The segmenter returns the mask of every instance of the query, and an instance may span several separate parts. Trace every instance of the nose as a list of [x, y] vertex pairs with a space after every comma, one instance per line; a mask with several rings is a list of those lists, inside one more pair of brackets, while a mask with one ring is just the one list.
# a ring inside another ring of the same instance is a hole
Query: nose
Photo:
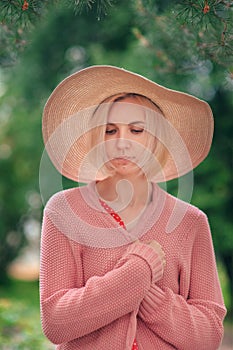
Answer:
[[129, 149], [130, 147], [130, 140], [122, 137], [120, 137], [116, 139], [116, 147], [120, 150]]

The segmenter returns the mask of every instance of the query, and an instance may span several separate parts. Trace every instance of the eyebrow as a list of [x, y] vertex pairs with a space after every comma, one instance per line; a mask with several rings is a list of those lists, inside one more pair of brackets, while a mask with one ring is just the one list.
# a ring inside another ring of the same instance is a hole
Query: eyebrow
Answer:
[[[145, 122], [141, 121], [134, 121], [128, 124], [129, 125], [133, 125], [138, 124], [145, 125]], [[115, 126], [117, 123], [107, 123], [107, 125]]]

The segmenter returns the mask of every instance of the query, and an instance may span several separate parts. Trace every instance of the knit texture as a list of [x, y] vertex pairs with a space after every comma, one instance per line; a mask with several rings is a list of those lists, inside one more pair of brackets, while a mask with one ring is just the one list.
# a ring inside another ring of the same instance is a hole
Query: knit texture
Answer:
[[[100, 202], [104, 209], [115, 219], [118, 224], [126, 229], [126, 227], [120, 216], [110, 207], [103, 201], [101, 199]], [[132, 350], [138, 350], [138, 348], [136, 340], [136, 338], [133, 343]]]
[[[101, 205], [94, 189], [95, 185], [91, 184], [80, 189], [76, 188], [58, 193], [49, 200], [44, 211], [41, 246], [41, 263], [40, 284], [41, 314], [43, 331], [50, 341], [57, 345], [57, 350], [99, 350], [108, 349], [123, 350], [131, 350], [135, 337], [139, 350], [165, 349], [192, 350], [216, 350], [220, 345], [223, 334], [223, 320], [226, 313], [219, 282], [209, 225], [205, 214], [198, 209], [171, 196], [154, 185], [152, 202], [141, 216], [138, 225], [129, 232], [123, 228], [107, 213], [101, 210]], [[151, 247], [144, 243], [156, 239], [166, 253], [166, 264], [164, 272], [160, 259]], [[166, 228], [175, 207], [182, 212], [181, 218], [174, 227], [173, 231], [168, 234]], [[142, 243], [131, 243], [138, 238]]]

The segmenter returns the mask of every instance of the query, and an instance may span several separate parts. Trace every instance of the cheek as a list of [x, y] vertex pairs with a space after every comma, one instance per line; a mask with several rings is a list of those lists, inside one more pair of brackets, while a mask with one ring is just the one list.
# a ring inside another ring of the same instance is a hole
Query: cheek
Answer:
[[155, 144], [155, 140], [153, 136], [153, 139], [152, 136], [147, 133], [141, 138], [141, 139], [137, 141], [137, 145], [138, 144], [136, 147], [141, 154], [143, 151], [147, 151], [152, 149], [152, 143], [153, 145]]
[[115, 144], [113, 140], [109, 141], [105, 141], [104, 145], [105, 151], [107, 156], [110, 157], [112, 156], [114, 152], [115, 147], [114, 143]]
[[135, 149], [137, 159], [140, 161], [141, 160], [150, 159], [151, 157], [154, 153], [157, 146], [157, 141], [155, 137], [153, 137], [150, 135], [143, 140], [143, 142], [138, 143], [138, 144]]

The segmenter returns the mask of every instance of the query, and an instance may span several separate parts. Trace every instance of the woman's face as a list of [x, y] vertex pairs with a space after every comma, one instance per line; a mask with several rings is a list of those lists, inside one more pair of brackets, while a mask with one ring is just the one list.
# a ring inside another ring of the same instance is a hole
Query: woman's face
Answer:
[[122, 175], [137, 173], [141, 169], [140, 162], [147, 148], [149, 134], [146, 130], [146, 123], [145, 112], [142, 105], [136, 104], [135, 99], [129, 97], [121, 101], [114, 103], [110, 110], [108, 117], [105, 133], [106, 149], [106, 153], [111, 167], [114, 168], [115, 172]]

